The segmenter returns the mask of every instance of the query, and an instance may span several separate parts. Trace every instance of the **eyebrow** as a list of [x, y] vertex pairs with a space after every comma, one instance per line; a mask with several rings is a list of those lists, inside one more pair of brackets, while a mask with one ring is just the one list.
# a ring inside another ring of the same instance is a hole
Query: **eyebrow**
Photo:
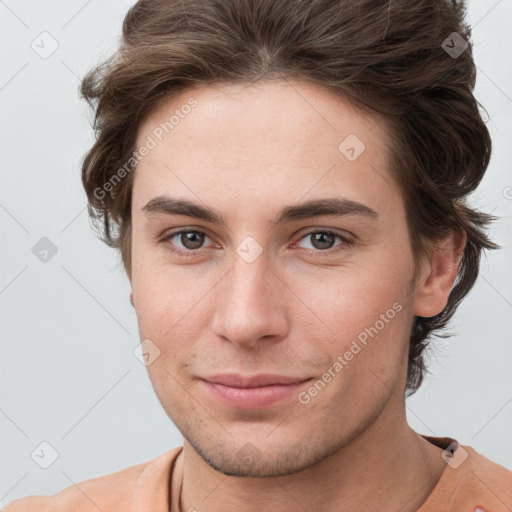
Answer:
[[[315, 217], [326, 216], [341, 217], [351, 215], [355, 215], [375, 220], [378, 218], [378, 213], [366, 205], [346, 198], [336, 196], [327, 198], [309, 201], [284, 207], [278, 213], [273, 223], [278, 224]], [[146, 216], [159, 215], [182, 215], [198, 219], [215, 224], [226, 226], [227, 222], [224, 216], [212, 209], [193, 202], [187, 199], [177, 198], [163, 195], [151, 199], [141, 210]]]

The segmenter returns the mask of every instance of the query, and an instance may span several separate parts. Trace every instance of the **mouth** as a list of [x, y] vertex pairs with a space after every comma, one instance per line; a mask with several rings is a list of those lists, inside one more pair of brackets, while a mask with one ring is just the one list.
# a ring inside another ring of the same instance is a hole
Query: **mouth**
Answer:
[[251, 376], [243, 376], [239, 374], [224, 374], [205, 377], [200, 379], [204, 389], [211, 397], [227, 406], [242, 409], [260, 409], [269, 407], [299, 392], [312, 378], [295, 377], [271, 374], [262, 374]]

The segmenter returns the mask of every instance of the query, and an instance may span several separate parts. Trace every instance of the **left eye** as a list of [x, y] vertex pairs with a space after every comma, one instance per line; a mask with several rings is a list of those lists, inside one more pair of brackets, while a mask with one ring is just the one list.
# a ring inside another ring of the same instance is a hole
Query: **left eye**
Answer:
[[342, 244], [346, 242], [346, 239], [337, 232], [329, 231], [316, 231], [310, 232], [300, 239], [303, 240], [310, 238], [312, 242], [313, 248], [320, 251], [324, 251], [332, 248], [335, 239], [338, 238], [342, 241]]

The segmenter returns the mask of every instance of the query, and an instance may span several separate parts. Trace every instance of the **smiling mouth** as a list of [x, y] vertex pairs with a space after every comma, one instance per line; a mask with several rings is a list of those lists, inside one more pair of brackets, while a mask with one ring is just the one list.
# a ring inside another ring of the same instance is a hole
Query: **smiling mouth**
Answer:
[[301, 388], [313, 378], [301, 378], [277, 375], [264, 374], [246, 377], [236, 374], [223, 374], [200, 379], [206, 392], [215, 399], [228, 406], [243, 409], [259, 409], [269, 407], [299, 392]]

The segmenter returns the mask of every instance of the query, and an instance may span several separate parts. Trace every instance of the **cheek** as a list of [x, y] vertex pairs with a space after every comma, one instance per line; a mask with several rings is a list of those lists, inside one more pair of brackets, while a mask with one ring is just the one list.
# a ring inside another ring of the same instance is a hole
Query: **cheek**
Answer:
[[137, 243], [138, 237], [134, 236], [134, 241], [132, 263], [132, 287], [137, 314], [142, 324], [149, 322], [155, 326], [162, 325], [162, 322], [171, 326], [193, 306], [194, 300], [197, 301], [201, 290], [201, 280], [196, 267], [171, 265], [166, 259], [163, 247], [148, 247], [141, 243]]
[[411, 308], [407, 284], [407, 275], [403, 272], [393, 272], [390, 264], [388, 273], [379, 273], [380, 279], [363, 282], [353, 293], [354, 308], [348, 322], [351, 328], [349, 345], [344, 355], [345, 359], [353, 358], [347, 367], [351, 376], [354, 398], [358, 397], [360, 401], [370, 403], [378, 396], [383, 397], [391, 390], [396, 388], [397, 383], [403, 378], [406, 367], [407, 350], [409, 345]]
[[[378, 322], [379, 331], [387, 332], [392, 324], [400, 330], [402, 324], [394, 319], [406, 316], [404, 311], [410, 300], [408, 296], [408, 276], [404, 271], [408, 264], [405, 260], [398, 264], [390, 257], [386, 260], [382, 257], [377, 260], [363, 265], [334, 268], [329, 272], [321, 274], [318, 270], [316, 275], [310, 274], [291, 278], [290, 288], [295, 294], [290, 294], [286, 300], [297, 312], [301, 312], [302, 318], [309, 318], [314, 322], [328, 328], [331, 334], [331, 338], [336, 337], [345, 342], [357, 337], [359, 333]], [[293, 297], [299, 297], [300, 301]]]
[[[136, 300], [136, 313], [140, 339], [148, 339], [158, 347], [161, 355], [147, 369], [156, 390], [160, 389], [160, 382], [174, 382], [168, 371], [175, 377], [187, 368], [179, 368], [180, 364], [189, 364], [196, 357], [197, 345], [201, 341], [208, 329], [207, 323], [214, 310], [213, 289], [216, 280], [211, 281], [213, 276], [201, 276], [195, 266], [179, 267], [159, 262], [144, 261], [141, 257], [135, 264], [132, 282], [133, 293]], [[209, 305], [210, 309], [204, 309]]]
[[365, 265], [364, 270], [347, 269], [338, 275], [324, 280], [321, 287], [304, 282], [302, 292], [305, 302], [312, 304], [315, 317], [308, 315], [317, 328], [312, 324], [305, 327], [308, 332], [326, 333], [326, 336], [316, 336], [314, 350], [328, 355], [330, 372], [336, 375], [332, 380], [331, 392], [343, 395], [343, 399], [335, 398], [340, 407], [347, 406], [361, 407], [362, 403], [371, 404], [395, 387], [398, 378], [402, 377], [408, 345], [411, 313], [408, 280], [409, 263], [403, 258], [399, 265], [390, 256]]

